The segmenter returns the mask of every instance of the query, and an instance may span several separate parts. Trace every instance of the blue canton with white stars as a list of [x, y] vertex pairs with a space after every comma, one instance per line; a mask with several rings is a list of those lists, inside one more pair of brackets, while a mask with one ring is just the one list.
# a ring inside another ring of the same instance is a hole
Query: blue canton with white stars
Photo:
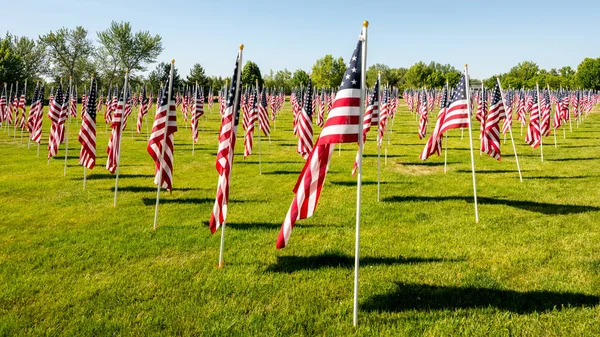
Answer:
[[343, 77], [340, 85], [339, 90], [346, 89], [361, 89], [361, 69], [362, 45], [362, 41], [359, 40], [348, 65], [348, 67]]

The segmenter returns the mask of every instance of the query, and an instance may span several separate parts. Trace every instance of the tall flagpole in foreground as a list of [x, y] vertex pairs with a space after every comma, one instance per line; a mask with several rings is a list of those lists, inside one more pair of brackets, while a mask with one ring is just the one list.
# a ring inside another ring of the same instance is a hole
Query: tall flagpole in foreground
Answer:
[[[242, 43], [239, 48], [239, 57], [235, 84], [236, 86], [235, 93], [232, 116], [231, 124], [232, 140], [234, 136], [234, 132], [236, 115], [239, 108], [240, 100], [239, 101], [240, 95], [239, 90], [241, 90], [241, 74], [243, 61], [242, 60], [243, 50], [244, 46]], [[221, 268], [224, 266], [224, 258], [223, 260], [224, 248], [225, 230], [226, 220], [221, 225], [221, 238], [220, 245], [219, 262], [218, 267]], [[230, 141], [229, 145], [229, 149], [228, 156], [232, 157], [230, 153], [234, 151], [233, 147], [233, 143], [234, 142]], [[230, 173], [232, 168], [232, 164], [230, 161]], [[227, 183], [230, 184], [230, 181]], [[232, 83], [233, 85], [233, 78]]]
[[[380, 125], [379, 121], [381, 117], [381, 114], [379, 108], [382, 103], [380, 100], [380, 90], [381, 85], [380, 76], [380, 71], [378, 74], [378, 86], [376, 94], [378, 96], [376, 97], [378, 104], [378, 110], [377, 135], [376, 140], [377, 138], [377, 196], [377, 201], [380, 202], [380, 192], [381, 172], [381, 149], [379, 136], [380, 134]], [[362, 155], [360, 159], [362, 163]]]
[[479, 222], [478, 207], [477, 196], [476, 179], [474, 163], [473, 143], [472, 134], [472, 112], [470, 92], [469, 78], [468, 73], [468, 66], [469, 65], [465, 64], [465, 75], [466, 89], [465, 87], [466, 92], [465, 94], [467, 99], [468, 115], [469, 136], [470, 150], [471, 161], [472, 171], [472, 175], [474, 194], [475, 220], [477, 224]]
[[[121, 148], [123, 132], [124, 112], [126, 103], [127, 95], [127, 88], [129, 73], [126, 69], [126, 74], [124, 82], [123, 93], [123, 112], [121, 116], [121, 121], [119, 127], [119, 132], [116, 133], [119, 139], [117, 140], [118, 144], [117, 158], [115, 159], [117, 160], [116, 165], [117, 165], [116, 170], [115, 188], [114, 195], [114, 200], [113, 207], [116, 207], [117, 202], [118, 186], [118, 182], [120, 166], [120, 160]], [[117, 93], [117, 108], [118, 106], [118, 100], [119, 102], [118, 91]], [[115, 111], [112, 115], [114, 116]]]
[[[521, 171], [518, 158], [516, 147], [513, 136], [512, 131], [512, 125], [510, 125], [509, 128], [510, 135], [514, 154], [519, 175], [520, 181], [521, 182], [523, 182]], [[505, 118], [507, 118], [508, 111], [507, 113], [506, 109], [506, 105], [504, 93], [498, 76], [496, 78], [500, 91], [502, 99], [502, 102], [505, 107]]]
[[354, 298], [353, 321], [353, 325], [357, 327], [358, 319], [358, 296], [359, 274], [360, 237], [360, 225], [361, 203], [362, 173], [363, 140], [362, 131], [364, 116], [365, 89], [366, 75], [367, 39], [367, 35], [368, 21], [364, 21], [362, 33], [361, 78], [360, 101], [359, 120], [357, 129], [358, 137], [358, 149], [357, 186], [356, 226], [355, 247], [355, 262], [354, 285]]
[[157, 184], [157, 192], [155, 208], [154, 222], [153, 226], [153, 230], [156, 230], [157, 226], [158, 210], [159, 205], [160, 193], [162, 186], [162, 179], [163, 165], [165, 150], [167, 146], [166, 142], [167, 136], [167, 131], [169, 127], [169, 118], [171, 113], [170, 109], [171, 105], [172, 92], [173, 82], [173, 72], [175, 59], [171, 60], [171, 67], [169, 77], [169, 85], [167, 99], [168, 97], [165, 118], [165, 124], [163, 134], [161, 153], [159, 159], [159, 170]]

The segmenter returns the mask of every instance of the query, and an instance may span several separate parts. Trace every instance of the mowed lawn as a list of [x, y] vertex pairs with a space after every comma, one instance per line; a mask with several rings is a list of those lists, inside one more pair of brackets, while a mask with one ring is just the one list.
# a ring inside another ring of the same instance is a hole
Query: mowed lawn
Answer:
[[[55, 159], [47, 160], [48, 119], [44, 113], [44, 136], [39, 158], [35, 147], [0, 130], [0, 335], [213, 335], [217, 336], [240, 335], [395, 335], [458, 336], [489, 335], [600, 336], [600, 116], [595, 111], [571, 132], [559, 130], [555, 149], [553, 137], [544, 138], [544, 163], [539, 152], [525, 144], [515, 120], [515, 137], [524, 179], [519, 181], [510, 140], [502, 147], [502, 162], [475, 152], [480, 222], [475, 224], [468, 138], [458, 130], [449, 132], [448, 173], [443, 173], [443, 155], [421, 162], [418, 157], [426, 141], [417, 139], [417, 121], [404, 104], [400, 107], [387, 148], [387, 164], [382, 156], [381, 202], [376, 202], [377, 154], [373, 129], [366, 144], [363, 172], [359, 327], [352, 327], [352, 308], [356, 189], [351, 172], [357, 145], [345, 144], [334, 152], [319, 204], [313, 218], [299, 221], [285, 250], [275, 250], [277, 234], [293, 197], [292, 189], [304, 162], [297, 153], [289, 101], [269, 139], [261, 137], [262, 172], [259, 176], [257, 137], [253, 156], [243, 159], [243, 132], [240, 125], [233, 168], [225, 242], [225, 268], [217, 269], [220, 234], [211, 235], [207, 225], [214, 203], [217, 180], [215, 165], [219, 120], [216, 104], [200, 123], [202, 130], [193, 157], [190, 131], [179, 114], [175, 145], [174, 192], [161, 194], [158, 230], [152, 230], [156, 189], [153, 183], [154, 163], [146, 151], [146, 124], [141, 135], [131, 135], [131, 118], [123, 139], [117, 208], [112, 207], [115, 179], [104, 167], [109, 133], [98, 114], [98, 166], [89, 172], [86, 191], [82, 189], [83, 168], [77, 165], [80, 146], [76, 139], [79, 119], [70, 123], [67, 177], [63, 177], [64, 143]], [[477, 124], [472, 136], [477, 147], [480, 128]], [[430, 113], [429, 134], [438, 112]]]

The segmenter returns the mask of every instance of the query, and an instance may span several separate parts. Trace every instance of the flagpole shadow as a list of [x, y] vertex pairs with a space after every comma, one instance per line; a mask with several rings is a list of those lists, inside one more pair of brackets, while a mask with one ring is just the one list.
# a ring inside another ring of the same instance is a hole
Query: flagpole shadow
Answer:
[[507, 311], [519, 314], [526, 314], [536, 312], [546, 312], [576, 307], [594, 307], [600, 304], [600, 297], [593, 295], [588, 295], [580, 293], [541, 291], [530, 291], [522, 292], [511, 290], [475, 287], [440, 286], [421, 284], [412, 284], [396, 282], [397, 289], [389, 293], [372, 296], [361, 304], [361, 309], [366, 311], [387, 312], [420, 311], [438, 311], [486, 308], [493, 307], [503, 311]]

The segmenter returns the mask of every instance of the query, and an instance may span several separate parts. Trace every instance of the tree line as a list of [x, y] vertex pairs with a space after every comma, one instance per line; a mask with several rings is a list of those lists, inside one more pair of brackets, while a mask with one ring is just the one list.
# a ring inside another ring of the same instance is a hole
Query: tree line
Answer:
[[[97, 32], [95, 42], [83, 27], [63, 28], [41, 35], [36, 39], [15, 36], [7, 32], [5, 36], [0, 38], [0, 83], [29, 82], [28, 91], [32, 92], [36, 81], [48, 82], [47, 89], [61, 81], [67, 85], [70, 76], [78, 89], [89, 83], [90, 74], [94, 74], [101, 90], [105, 92], [110, 88], [122, 85], [125, 69], [129, 70], [131, 87], [139, 90], [145, 84], [150, 92], [156, 92], [168, 76], [171, 62], [156, 62], [163, 49], [162, 36], [145, 31], [134, 31], [129, 22], [113, 22], [106, 30]], [[541, 87], [548, 86], [553, 89], [564, 88], [600, 89], [600, 58], [585, 58], [575, 70], [568, 66], [549, 70], [541, 69], [536, 63], [529, 61], [522, 62], [499, 76], [505, 87], [533, 89], [538, 82]], [[317, 89], [337, 89], [347, 66], [342, 58], [328, 54], [317, 60], [309, 71], [298, 69], [293, 72], [287, 69], [275, 71], [271, 70], [264, 77], [256, 63], [247, 60], [242, 71], [242, 84], [253, 86], [258, 81], [260, 86], [285, 91], [288, 95], [293, 88], [307, 85], [309, 77]], [[451, 65], [434, 62], [426, 63], [420, 61], [408, 68], [392, 68], [384, 64], [374, 64], [369, 67], [366, 75], [368, 87], [372, 87], [380, 74], [382, 84], [397, 87], [402, 91], [406, 88], [442, 88], [447, 81], [452, 87], [460, 80], [461, 72]], [[208, 76], [200, 63], [195, 63], [184, 79], [175, 68], [174, 87], [180, 91], [197, 83], [208, 91], [211, 86], [215, 92], [224, 87], [230, 78]], [[495, 76], [480, 81], [471, 79], [475, 85], [482, 82], [487, 87], [492, 88], [495, 82]], [[155, 68], [148, 72], [148, 67], [154, 64]]]

